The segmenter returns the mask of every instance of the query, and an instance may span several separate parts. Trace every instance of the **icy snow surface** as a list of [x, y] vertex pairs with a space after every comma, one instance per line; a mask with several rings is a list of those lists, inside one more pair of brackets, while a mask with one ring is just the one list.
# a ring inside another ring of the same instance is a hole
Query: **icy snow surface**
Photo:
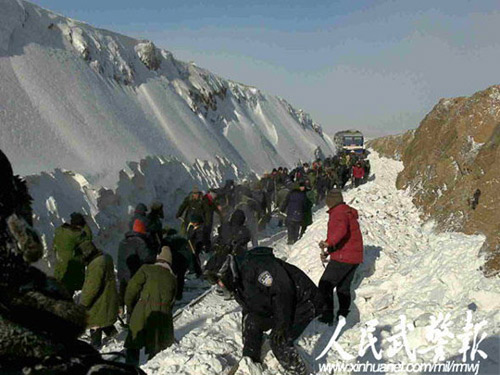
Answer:
[[[409, 362], [404, 350], [391, 359], [387, 359], [388, 337], [396, 333], [400, 315], [404, 315], [415, 329], [407, 336], [412, 347], [427, 348], [434, 346], [426, 339], [425, 328], [431, 321], [430, 315], [450, 314], [451, 330], [456, 336], [462, 333], [467, 311], [471, 311], [474, 324], [486, 319], [488, 323], [483, 331], [489, 335], [479, 346], [490, 358], [481, 361], [480, 374], [498, 374], [498, 364], [500, 324], [500, 279], [485, 279], [478, 269], [483, 262], [477, 255], [484, 238], [456, 233], [434, 233], [430, 224], [422, 226], [417, 210], [406, 192], [395, 190], [395, 179], [403, 164], [399, 162], [379, 157], [373, 152], [371, 158], [374, 180], [345, 194], [346, 201], [359, 210], [365, 245], [365, 260], [354, 282], [357, 287], [354, 301], [339, 343], [345, 351], [356, 356], [362, 329], [372, 318], [378, 320], [375, 336], [384, 351], [382, 362]], [[226, 374], [231, 366], [241, 357], [242, 344], [241, 331], [241, 310], [234, 301], [225, 301], [212, 293], [200, 304], [184, 312], [175, 325], [175, 334], [178, 342], [141, 367], [149, 374]], [[273, 246], [277, 255], [302, 268], [316, 283], [324, 270], [319, 260], [317, 244], [326, 235], [327, 215], [323, 208], [315, 213], [315, 221], [303, 239], [290, 248], [285, 243], [284, 233], [278, 233], [262, 242]], [[304, 350], [304, 354], [311, 364], [326, 346], [333, 332], [333, 327], [328, 327], [315, 321], [307, 329], [298, 343]], [[284, 373], [274, 356], [268, 353], [264, 369], [247, 361], [242, 362], [237, 374], [267, 375]], [[459, 350], [462, 342], [455, 337], [446, 345], [446, 359], [460, 361]], [[336, 351], [330, 350], [326, 358], [321, 359], [318, 363], [332, 363], [340, 359]], [[431, 352], [417, 356], [421, 361], [430, 362], [435, 354]], [[121, 349], [121, 342], [107, 347], [104, 351]], [[361, 361], [375, 361], [369, 352]]]

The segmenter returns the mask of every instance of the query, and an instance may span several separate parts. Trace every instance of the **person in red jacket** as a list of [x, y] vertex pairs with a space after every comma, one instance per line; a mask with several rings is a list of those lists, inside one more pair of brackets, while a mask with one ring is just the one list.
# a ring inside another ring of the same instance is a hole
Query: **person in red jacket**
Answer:
[[365, 171], [360, 162], [358, 162], [352, 169], [352, 173], [354, 185], [356, 187], [358, 187], [361, 183], [364, 177], [365, 173]]
[[333, 291], [335, 287], [339, 302], [339, 308], [338, 315], [347, 316], [349, 312], [351, 301], [351, 284], [356, 270], [363, 261], [363, 242], [359, 224], [357, 211], [353, 208], [344, 203], [341, 190], [331, 190], [326, 198], [326, 203], [329, 208], [328, 212], [329, 216], [327, 239], [319, 243], [322, 253], [322, 261], [328, 261], [328, 264], [323, 275], [319, 283], [319, 289], [324, 301], [324, 305], [322, 313], [319, 319], [322, 323], [333, 324], [334, 318], [334, 306]]

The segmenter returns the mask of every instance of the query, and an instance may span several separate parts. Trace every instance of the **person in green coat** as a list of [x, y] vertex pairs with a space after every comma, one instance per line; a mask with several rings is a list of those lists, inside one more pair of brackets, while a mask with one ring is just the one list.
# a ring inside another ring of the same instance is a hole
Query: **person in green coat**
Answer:
[[[282, 207], [283, 203], [291, 190], [291, 186], [286, 186], [288, 187], [280, 187], [276, 195], [276, 204], [278, 208]], [[283, 226], [284, 218], [285, 217], [286, 217], [284, 213], [280, 211], [278, 211], [278, 218], [279, 216], [278, 226], [281, 227]]]
[[126, 361], [130, 364], [138, 365], [139, 361], [140, 350], [144, 348], [150, 359], [174, 343], [174, 334], [172, 310], [176, 295], [177, 281], [171, 267], [172, 261], [172, 254], [169, 246], [163, 246], [155, 264], [145, 264], [139, 269], [129, 282], [125, 294], [125, 301], [128, 311], [132, 312], [129, 324], [129, 332], [125, 344], [127, 350]]
[[70, 223], [66, 223], [56, 229], [53, 244], [53, 249], [55, 256], [54, 276], [67, 290], [72, 296], [76, 290], [81, 290], [85, 276], [85, 267], [82, 261], [78, 248], [80, 244], [87, 240], [92, 240], [92, 233], [81, 213], [74, 212], [71, 215]]
[[82, 256], [82, 260], [87, 266], [84, 283], [80, 299], [80, 304], [86, 308], [88, 316], [87, 319], [87, 327], [91, 329], [91, 344], [96, 347], [100, 347], [102, 343], [102, 332], [108, 337], [114, 336], [117, 332], [114, 326], [118, 316], [119, 305], [119, 301], [114, 268], [112, 257], [97, 249], [91, 241], [85, 241], [79, 246]]

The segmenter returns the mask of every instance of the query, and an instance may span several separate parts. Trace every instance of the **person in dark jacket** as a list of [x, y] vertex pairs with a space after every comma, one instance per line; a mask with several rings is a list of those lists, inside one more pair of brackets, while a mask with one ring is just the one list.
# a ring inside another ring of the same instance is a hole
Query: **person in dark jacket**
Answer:
[[287, 196], [281, 207], [281, 212], [286, 212], [286, 222], [288, 233], [288, 244], [290, 245], [295, 243], [298, 239], [300, 230], [302, 225], [307, 204], [306, 200], [307, 200], [305, 189], [305, 182], [300, 182], [298, 187], [292, 190]]
[[341, 178], [339, 175], [340, 171], [339, 170], [340, 166], [338, 164], [334, 167], [330, 168], [327, 172], [327, 186], [328, 190], [331, 190], [335, 188], [340, 189], [342, 185]]
[[201, 224], [204, 221], [206, 213], [206, 207], [203, 199], [203, 195], [201, 191], [195, 186], [192, 191], [184, 200], [177, 211], [176, 218], [181, 220], [181, 228], [180, 235], [186, 235], [188, 226], [190, 222], [191, 217], [195, 214], [202, 218]]
[[172, 269], [177, 279], [177, 288], [176, 299], [181, 300], [183, 296], [183, 292], [185, 281], [185, 276], [193, 259], [193, 255], [189, 249], [188, 240], [185, 238], [179, 235], [175, 229], [168, 229], [162, 241], [162, 246], [167, 246], [171, 249], [172, 257]]
[[209, 248], [211, 247], [212, 234], [214, 221], [214, 213], [216, 213], [222, 221], [222, 214], [221, 207], [217, 200], [217, 194], [215, 189], [210, 189], [208, 193], [203, 196], [204, 208], [204, 214], [205, 214], [203, 226], [204, 226], [205, 241], [205, 245]]
[[251, 240], [251, 235], [250, 231], [245, 224], [246, 218], [244, 212], [241, 210], [237, 209], [232, 214], [229, 222], [223, 223], [218, 229], [218, 237], [216, 243], [217, 247], [226, 249], [224, 255], [231, 253], [234, 255], [244, 255], [248, 248], [248, 244]]
[[151, 203], [150, 211], [147, 216], [148, 223], [147, 232], [150, 239], [150, 246], [159, 253], [161, 245], [161, 241], [163, 236], [163, 227], [162, 222], [164, 218], [164, 212], [163, 205], [160, 201], [155, 201]]
[[85, 280], [80, 298], [80, 304], [86, 308], [88, 315], [87, 326], [91, 331], [90, 336], [92, 346], [99, 348], [102, 344], [102, 335], [104, 332], [108, 338], [114, 336], [117, 332], [114, 326], [118, 316], [119, 304], [119, 299], [116, 284], [116, 280], [113, 262], [112, 258], [109, 254], [105, 254], [96, 248], [92, 241], [86, 241], [79, 246], [82, 254], [82, 259], [87, 268], [86, 273]]
[[43, 254], [43, 247], [39, 238], [32, 226], [33, 219], [30, 196], [25, 182], [13, 175], [12, 166], [0, 149], [0, 180], [2, 184], [0, 191], [0, 373], [16, 375], [29, 374], [42, 374], [61, 375], [65, 374], [82, 375], [98, 373], [114, 374], [144, 374], [140, 369], [132, 368], [119, 363], [103, 360], [98, 351], [90, 345], [78, 340], [86, 325], [86, 312], [83, 306], [75, 304], [67, 290], [55, 280], [30, 264], [39, 260]]
[[371, 168], [370, 161], [367, 159], [366, 158], [363, 162], [363, 166], [362, 164], [364, 171], [363, 182], [366, 182], [370, 174]]
[[225, 185], [217, 190], [219, 204], [221, 205], [223, 212], [226, 212], [229, 208], [230, 207], [234, 207], [235, 201], [235, 187], [234, 180], [226, 180]]
[[312, 188], [309, 180], [305, 180], [306, 201], [303, 219], [300, 232], [299, 239], [303, 237], [307, 229], [313, 222], [313, 214], [312, 210], [315, 202], [317, 198], [317, 194]]
[[258, 234], [259, 230], [258, 223], [258, 215], [260, 207], [259, 203], [252, 197], [252, 193], [250, 189], [241, 189], [240, 197], [237, 199], [237, 203], [234, 209], [243, 211], [246, 219], [246, 225], [249, 230], [251, 234], [251, 242], [254, 247], [258, 246]]
[[193, 214], [190, 219], [189, 223], [187, 227], [187, 233], [188, 247], [192, 254], [192, 258], [191, 263], [189, 267], [191, 272], [196, 274], [199, 278], [202, 274], [200, 254], [206, 250], [206, 241], [205, 232], [203, 224], [203, 217], [197, 214]]
[[265, 332], [271, 330], [270, 340], [272, 350], [278, 360], [288, 374], [307, 374], [306, 366], [300, 357], [293, 343], [315, 317], [321, 306], [321, 299], [316, 286], [305, 273], [296, 267], [275, 257], [272, 248], [260, 247], [248, 251], [242, 259], [237, 262], [233, 255], [228, 256], [218, 273], [218, 283], [233, 292], [236, 300], [242, 306], [243, 314], [243, 356], [247, 356], [257, 363], [261, 361], [261, 351]]
[[317, 204], [321, 203], [325, 199], [326, 193], [329, 188], [329, 182], [327, 174], [320, 170], [320, 172], [316, 180], [316, 192], [317, 192], [315, 204]]
[[[251, 234], [249, 230], [245, 225], [245, 216], [244, 212], [238, 209], [232, 215], [229, 222], [223, 223], [218, 229], [218, 235], [214, 245], [214, 253], [205, 266], [204, 271], [204, 277], [209, 281], [213, 279], [214, 277], [213, 273], [217, 271], [230, 253], [235, 256], [244, 256], [248, 248], [248, 244], [251, 240]], [[228, 300], [231, 296], [231, 292], [219, 287], [216, 290], [217, 294], [224, 295]]]
[[251, 198], [256, 202], [256, 206], [257, 210], [256, 211], [258, 227], [259, 230], [264, 230], [266, 226], [270, 219], [270, 217], [267, 213], [267, 207], [266, 194], [263, 188], [261, 181], [258, 181], [253, 184], [251, 192]]
[[341, 190], [332, 190], [328, 195], [326, 199], [329, 217], [327, 239], [323, 241], [321, 241], [319, 245], [323, 252], [322, 261], [328, 260], [328, 264], [323, 274], [319, 283], [319, 289], [323, 297], [324, 305], [320, 321], [329, 324], [333, 324], [334, 320], [334, 308], [333, 291], [335, 287], [339, 302], [339, 309], [338, 314], [344, 317], [348, 315], [351, 302], [351, 284], [359, 264], [363, 262], [363, 242], [358, 220], [358, 214], [356, 210], [344, 203]]
[[270, 174], [269, 173], [265, 173], [261, 179], [262, 187], [265, 195], [266, 209], [266, 214], [269, 218], [272, 214], [272, 204], [274, 200], [275, 196], [275, 189], [274, 182]]
[[143, 232], [130, 231], [125, 234], [125, 238], [119, 243], [117, 264], [120, 306], [124, 306], [124, 296], [127, 285], [128, 282], [137, 271], [143, 264], [150, 264], [155, 262], [157, 251], [151, 249], [148, 244], [146, 228], [142, 226], [134, 226], [135, 230], [140, 230]]
[[342, 189], [344, 188], [348, 181], [350, 177], [350, 169], [347, 165], [343, 164], [340, 164], [337, 172], [338, 178], [340, 184], [339, 188]]
[[149, 227], [149, 221], [147, 217], [147, 207], [144, 203], [139, 203], [136, 207], [133, 215], [129, 222], [129, 230], [137, 232], [147, 232], [147, 228]]

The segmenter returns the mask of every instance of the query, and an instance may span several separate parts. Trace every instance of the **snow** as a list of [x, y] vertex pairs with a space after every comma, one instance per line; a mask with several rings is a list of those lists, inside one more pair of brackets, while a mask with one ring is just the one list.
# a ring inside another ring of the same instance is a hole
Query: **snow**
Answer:
[[[241, 179], [253, 172], [260, 173], [275, 165], [292, 166], [299, 160], [310, 160], [318, 146], [328, 155], [335, 151], [332, 141], [311, 118], [282, 99], [268, 95], [255, 88], [226, 80], [192, 64], [176, 60], [170, 52], [156, 48], [152, 43], [133, 39], [69, 19], [20, 0], [0, 0], [0, 104], [0, 146], [12, 161], [17, 174], [25, 175], [34, 201], [35, 224], [47, 249], [51, 248], [54, 229], [65, 221], [74, 210], [86, 213], [99, 247], [115, 256], [131, 210], [139, 202], [163, 201], [170, 225], [176, 208], [194, 185], [204, 189], [222, 184], [228, 178]], [[395, 333], [402, 314], [414, 328], [408, 338], [411, 344], [422, 348], [431, 344], [426, 328], [440, 312], [449, 318], [456, 330], [464, 326], [467, 311], [476, 323], [486, 319], [488, 338], [480, 346], [490, 357], [481, 361], [481, 373], [498, 373], [500, 280], [484, 278], [479, 268], [485, 261], [477, 256], [485, 238], [455, 233], [435, 233], [432, 223], [423, 223], [409, 193], [396, 190], [394, 181], [403, 164], [371, 153], [371, 161], [376, 179], [346, 193], [346, 201], [359, 210], [365, 245], [365, 260], [355, 281], [357, 288], [352, 310], [338, 342], [348, 353], [355, 354], [365, 325], [376, 318], [376, 334], [384, 352], [388, 353], [389, 337]], [[211, 294], [203, 302], [184, 312], [176, 323], [177, 343], [142, 366], [150, 374], [224, 374], [241, 356], [241, 313], [238, 304]], [[315, 221], [304, 238], [290, 248], [285, 243], [285, 232], [265, 231], [262, 243], [274, 246], [276, 255], [300, 267], [317, 283], [323, 271], [319, 259], [317, 243], [325, 237], [327, 216], [322, 208], [315, 215]], [[298, 342], [311, 363], [325, 347], [332, 334], [332, 329], [314, 322]], [[284, 373], [275, 358], [268, 353], [264, 368], [244, 360], [237, 374], [271, 375]], [[449, 342], [447, 358], [459, 359], [460, 341]], [[186, 300], [207, 286], [191, 280]], [[321, 363], [330, 363], [339, 359], [336, 351], [330, 351]], [[53, 255], [49, 251], [40, 267], [50, 267]], [[111, 351], [122, 348], [123, 341], [118, 341], [105, 347]], [[393, 358], [383, 357], [383, 361], [405, 361], [401, 352]], [[432, 360], [433, 352], [421, 356], [424, 361]]]
[[335, 151], [332, 141], [308, 115], [295, 109], [283, 100], [264, 93], [256, 88], [227, 80], [195, 65], [176, 60], [170, 52], [158, 48], [151, 42], [133, 39], [62, 16], [21, 0], [0, 0], [0, 148], [7, 154], [19, 175], [26, 176], [30, 191], [34, 198], [35, 227], [41, 234], [48, 251], [42, 269], [51, 264], [50, 248], [55, 228], [68, 220], [71, 212], [78, 211], [86, 214], [99, 246], [114, 256], [126, 225], [129, 209], [140, 202], [163, 201], [170, 226], [178, 223], [172, 220], [179, 203], [195, 184], [204, 189], [220, 185], [226, 179], [237, 179], [266, 171], [272, 165], [292, 166], [299, 159], [310, 160], [319, 146], [326, 155]]
[[115, 189], [106, 189], [91, 183], [82, 175], [69, 171], [58, 169], [50, 173], [43, 173], [26, 177], [29, 190], [33, 198], [34, 226], [42, 236], [46, 250], [43, 261], [37, 265], [50, 274], [53, 261], [52, 243], [55, 228], [68, 221], [72, 212], [78, 211], [86, 215], [87, 221], [93, 232], [96, 244], [116, 259], [118, 244], [127, 230], [129, 217], [135, 206], [141, 202], [148, 205], [157, 200], [164, 204], [165, 224], [176, 227], [179, 223], [174, 218], [178, 207], [194, 186], [204, 190], [222, 185], [226, 179], [241, 180], [244, 176], [238, 168], [226, 159], [216, 157], [214, 162], [196, 160], [190, 167], [177, 159], [156, 156], [144, 159], [139, 162], [129, 162], [127, 170], [120, 171], [119, 180]]
[[470, 148], [470, 149], [468, 152], [468, 156], [470, 159], [474, 159], [477, 155], [481, 149], [484, 144], [485, 143], [475, 142], [475, 141], [473, 137], [469, 135], [467, 138]]
[[491, 93], [490, 91], [489, 97], [495, 101], [500, 102], [500, 91], [497, 87], [493, 87], [492, 89], [491, 87]]
[[[344, 194], [346, 201], [359, 210], [365, 248], [365, 260], [353, 282], [357, 286], [350, 315], [338, 341], [343, 349], [356, 357], [362, 330], [370, 320], [376, 319], [377, 351], [381, 345], [383, 352], [382, 362], [409, 362], [404, 351], [388, 359], [389, 339], [397, 331], [400, 315], [404, 315], [413, 329], [408, 335], [410, 345], [423, 349], [432, 347], [432, 339], [427, 328], [439, 314], [448, 315], [456, 338], [462, 332], [468, 310], [472, 315], [474, 323], [484, 320], [488, 322], [484, 330], [489, 337], [478, 347], [489, 355], [488, 359], [481, 359], [480, 374], [497, 374], [499, 369], [498, 360], [500, 325], [499, 305], [500, 297], [500, 279], [486, 279], [479, 269], [484, 260], [477, 256], [484, 240], [483, 236], [469, 236], [458, 233], [435, 233], [431, 222], [423, 224], [408, 192], [395, 190], [395, 182], [398, 172], [402, 170], [402, 163], [380, 157], [372, 151], [371, 163], [376, 179]], [[226, 301], [212, 293], [199, 304], [184, 312], [174, 326], [177, 343], [141, 366], [149, 374], [225, 374], [241, 356], [242, 345], [241, 330], [241, 308], [233, 301]], [[317, 243], [326, 236], [327, 215], [323, 207], [315, 213], [314, 223], [301, 240], [291, 247], [287, 246], [284, 232], [269, 233], [263, 243], [274, 246], [276, 255], [298, 266], [317, 282], [323, 273]], [[297, 343], [310, 363], [322, 352], [333, 333], [333, 329], [314, 321]], [[284, 373], [274, 356], [269, 353], [263, 366], [253, 364], [247, 360], [243, 361], [237, 374], [271, 375]], [[460, 361], [461, 340], [451, 340], [446, 347], [446, 358]], [[333, 363], [340, 360], [338, 353], [332, 349], [319, 363]], [[432, 362], [434, 351], [418, 356], [422, 361]], [[121, 343], [116, 343], [105, 350], [121, 349]], [[360, 360], [374, 361], [370, 354]]]
[[130, 161], [138, 161], [150, 156], [173, 156], [190, 165], [197, 159], [215, 161], [217, 156], [226, 158], [244, 173], [263, 173], [269, 165], [291, 166], [298, 158], [310, 159], [319, 145], [327, 155], [334, 151], [333, 143], [309, 117], [282, 100], [245, 85], [229, 81], [195, 65], [176, 60], [170, 52], [158, 48], [151, 42], [137, 40], [58, 15], [28, 2], [12, 0], [0, 0], [0, 75], [2, 82], [0, 89], [0, 147], [10, 158], [21, 175], [49, 172], [57, 168], [79, 172], [95, 184], [115, 187], [119, 172]]

